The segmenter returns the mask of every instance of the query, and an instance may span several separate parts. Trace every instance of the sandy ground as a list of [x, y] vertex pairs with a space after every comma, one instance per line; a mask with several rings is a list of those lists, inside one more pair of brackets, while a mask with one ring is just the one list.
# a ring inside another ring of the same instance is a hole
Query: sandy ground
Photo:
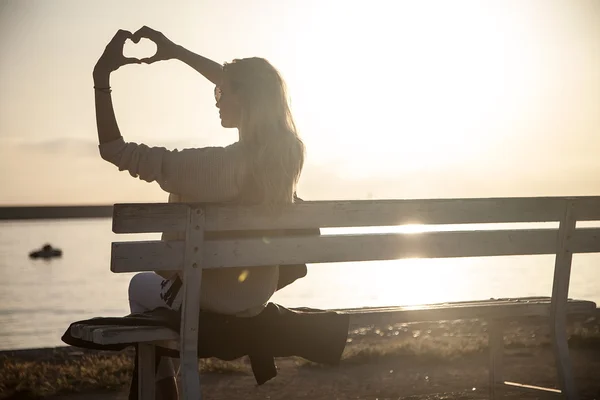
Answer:
[[[204, 398], [217, 400], [226, 399], [312, 399], [317, 400], [332, 399], [383, 400], [484, 399], [488, 397], [487, 355], [479, 354], [452, 361], [432, 363], [415, 359], [394, 358], [360, 365], [343, 364], [337, 367], [298, 367], [292, 359], [278, 359], [279, 374], [276, 378], [262, 386], [257, 387], [251, 374], [204, 374], [202, 380]], [[542, 386], [556, 387], [556, 381], [553, 356], [549, 348], [529, 350], [508, 350], [506, 355], [505, 380]], [[575, 375], [582, 400], [600, 399], [600, 349], [574, 349], [572, 353]], [[108, 393], [102, 392], [69, 395], [49, 398], [56, 400], [123, 400], [127, 398], [126, 391]], [[509, 399], [535, 399], [544, 397], [523, 393], [507, 393]]]

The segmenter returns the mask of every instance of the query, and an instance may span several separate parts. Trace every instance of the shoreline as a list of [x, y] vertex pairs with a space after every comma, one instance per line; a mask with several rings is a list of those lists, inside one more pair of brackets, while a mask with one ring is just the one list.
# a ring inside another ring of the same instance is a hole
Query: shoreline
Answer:
[[37, 220], [60, 219], [73, 219], [96, 218], [112, 218], [113, 214], [113, 205], [90, 205], [68, 206], [0, 206], [0, 221], [21, 220]]

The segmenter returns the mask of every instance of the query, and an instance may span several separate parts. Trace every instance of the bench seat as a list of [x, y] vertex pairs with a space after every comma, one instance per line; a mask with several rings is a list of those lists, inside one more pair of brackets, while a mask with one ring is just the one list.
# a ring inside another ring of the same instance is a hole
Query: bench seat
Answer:
[[74, 324], [71, 328], [71, 335], [75, 338], [98, 344], [105, 345], [139, 342], [175, 341], [179, 340], [179, 334], [175, 331], [166, 327], [144, 326], [95, 325], [84, 325]]
[[[551, 303], [551, 297], [527, 297], [523, 298], [508, 298], [474, 301], [452, 302], [423, 305], [383, 307], [373, 307], [336, 309], [337, 312], [350, 315], [350, 329], [357, 327], [374, 324], [417, 322], [447, 320], [472, 319], [478, 318], [487, 319], [500, 319], [539, 316], [546, 317], [550, 315]], [[80, 325], [74, 324], [71, 329], [71, 333], [74, 337], [102, 345], [137, 342], [152, 342], [175, 341], [179, 339], [179, 334], [169, 328], [148, 326], [88, 325]], [[567, 314], [591, 313], [596, 309], [596, 303], [589, 301], [569, 299], [567, 306]]]

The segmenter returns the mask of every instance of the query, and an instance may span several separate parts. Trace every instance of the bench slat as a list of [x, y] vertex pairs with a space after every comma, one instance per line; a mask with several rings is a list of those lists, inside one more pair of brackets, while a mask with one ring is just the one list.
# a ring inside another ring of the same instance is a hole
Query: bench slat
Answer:
[[593, 253], [600, 252], [600, 228], [579, 228], [575, 230], [572, 238], [570, 240], [568, 249], [573, 253]]
[[[317, 201], [300, 203], [286, 209], [276, 217], [266, 217], [265, 210], [260, 207], [242, 207], [206, 205], [206, 231], [218, 231], [268, 229], [310, 229], [316, 227], [342, 227], [385, 226], [409, 224], [459, 224], [541, 222], [558, 221], [567, 202], [573, 202], [575, 218], [580, 221], [589, 221], [600, 220], [600, 197], [589, 197], [565, 198], [556, 197], [526, 198], [452, 199], [402, 200]], [[113, 232], [118, 233], [144, 233], [185, 231], [187, 204], [148, 203], [150, 204], [115, 204], [113, 210]]]
[[[351, 329], [371, 324], [402, 323], [480, 318], [485, 319], [495, 319], [529, 317], [534, 316], [549, 317], [551, 308], [550, 297], [543, 301], [519, 301], [511, 300], [474, 303], [451, 303], [427, 305], [396, 307], [372, 307], [357, 309], [340, 309], [335, 311], [349, 314], [351, 319], [350, 323]], [[596, 304], [590, 301], [578, 300], [569, 300], [567, 307], [567, 314], [581, 314], [593, 312], [596, 308]]]
[[205, 242], [204, 267], [209, 268], [234, 267], [249, 267], [257, 265], [285, 265], [305, 263], [353, 262], [358, 261], [387, 260], [422, 257], [435, 258], [542, 254], [554, 254], [558, 231], [554, 229], [528, 230], [476, 231], [448, 232], [431, 232], [415, 234], [332, 235], [317, 237], [312, 236], [302, 237], [276, 238], [265, 240], [257, 239], [233, 241]]
[[138, 342], [171, 341], [180, 339], [178, 333], [165, 327], [141, 326], [96, 325], [90, 325], [76, 324], [71, 327], [71, 334], [73, 337], [99, 344], [133, 343]]
[[178, 340], [180, 335], [176, 332], [168, 328], [145, 326], [128, 326], [126, 327], [118, 327], [107, 329], [95, 329], [92, 342], [100, 344], [130, 343], [135, 342], [150, 342], [161, 341]]
[[[415, 234], [382, 234], [310, 236], [204, 242], [204, 259], [203, 268], [248, 267], [259, 265], [286, 265], [302, 263], [316, 263], [388, 260], [417, 257], [436, 258], [555, 254], [558, 231], [554, 229], [532, 229], [527, 230], [471, 231], [449, 232], [431, 232]], [[125, 272], [171, 270], [181, 270], [183, 265], [183, 253], [184, 243], [180, 241], [142, 241], [138, 242], [113, 242], [111, 265], [112, 272]], [[574, 234], [570, 250], [574, 253], [589, 253], [600, 252], [600, 228], [580, 228]]]
[[573, 218], [578, 221], [600, 221], [600, 212], [599, 197], [595, 196], [583, 196], [573, 198]]
[[164, 241], [158, 240], [156, 241], [120, 242], [112, 242], [111, 271], [116, 272], [157, 271], [179, 270], [183, 270], [184, 254], [184, 241]]
[[153, 203], [149, 204], [116, 204], [113, 209], [113, 233], [143, 233], [166, 232], [180, 232], [185, 230], [188, 215], [187, 211], [189, 207], [187, 204], [173, 203]]
[[[336, 227], [388, 226], [410, 224], [461, 224], [539, 222], [558, 221], [563, 212], [566, 203], [564, 198], [491, 198], [487, 199], [438, 199], [416, 200], [365, 200], [308, 202], [300, 203], [286, 209], [279, 216], [267, 218], [264, 210], [259, 207], [207, 207], [206, 229], [210, 231], [229, 230], [274, 229], [302, 229]], [[600, 199], [596, 205], [600, 207]]]
[[[354, 329], [371, 324], [380, 324], [478, 318], [510, 318], [536, 316], [548, 316], [550, 312], [550, 298], [538, 298], [495, 299], [480, 301], [455, 302], [413, 306], [374, 307], [339, 309], [333, 311], [351, 315], [350, 329]], [[71, 335], [100, 344], [110, 344], [140, 342], [172, 341], [179, 339], [179, 335], [173, 330], [161, 327], [141, 326], [74, 325], [71, 329]], [[569, 300], [567, 310], [568, 314], [586, 313], [596, 310], [596, 304], [590, 301], [574, 300]], [[75, 334], [85, 332], [84, 337]]]
[[[204, 256], [202, 268], [249, 267], [260, 265], [286, 265], [304, 263], [352, 262], [424, 257], [434, 258], [545, 254], [552, 254], [556, 251], [557, 229], [537, 230], [472, 231], [454, 232], [433, 232], [413, 234], [328, 235], [322, 236], [288, 237], [223, 241], [204, 241]], [[183, 265], [183, 241], [144, 241], [142, 242], [114, 242], [111, 264], [112, 272], [125, 272], [171, 270], [181, 270]]]
[[[259, 206], [228, 206], [204, 205], [206, 212], [206, 231], [219, 231], [267, 229], [310, 229], [316, 227], [341, 227], [386, 226], [408, 224], [459, 224], [536, 222], [559, 221], [563, 213], [567, 202], [574, 202], [581, 219], [600, 219], [600, 197], [565, 198], [559, 197], [541, 197], [535, 198], [444, 199], [323, 201], [302, 202], [291, 207], [286, 207], [276, 216]], [[113, 229], [114, 233], [141, 233], [148, 232], [185, 231], [187, 204], [118, 204], [114, 205]]]

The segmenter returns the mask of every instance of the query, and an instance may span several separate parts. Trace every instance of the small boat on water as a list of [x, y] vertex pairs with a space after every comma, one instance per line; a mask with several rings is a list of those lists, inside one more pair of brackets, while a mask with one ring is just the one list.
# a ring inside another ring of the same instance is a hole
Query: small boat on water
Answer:
[[50, 244], [46, 244], [39, 250], [34, 251], [30, 252], [29, 257], [32, 258], [41, 258], [48, 259], [62, 256], [62, 250], [55, 248], [53, 248]]

